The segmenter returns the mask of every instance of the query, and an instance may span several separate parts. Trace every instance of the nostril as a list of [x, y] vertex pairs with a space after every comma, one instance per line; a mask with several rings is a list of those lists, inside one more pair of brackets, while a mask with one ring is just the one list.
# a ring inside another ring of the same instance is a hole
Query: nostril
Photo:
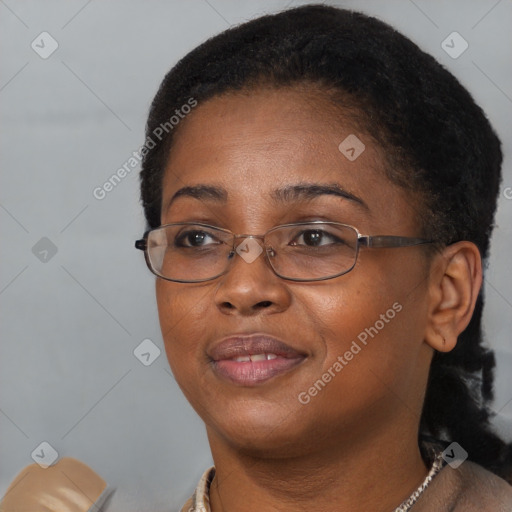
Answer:
[[271, 306], [272, 304], [272, 302], [267, 300], [268, 301], [263, 301], [258, 303], [257, 306], [261, 307], [265, 307], [266, 308]]

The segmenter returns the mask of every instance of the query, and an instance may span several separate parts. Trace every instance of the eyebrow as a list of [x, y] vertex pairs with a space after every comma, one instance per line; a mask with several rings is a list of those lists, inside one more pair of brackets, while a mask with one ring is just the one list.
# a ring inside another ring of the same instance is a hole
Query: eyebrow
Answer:
[[324, 184], [312, 184], [306, 183], [304, 184], [299, 184], [286, 186], [282, 188], [274, 190], [271, 194], [271, 197], [275, 200], [281, 202], [288, 203], [301, 200], [311, 200], [323, 195], [332, 195], [352, 201], [367, 210], [369, 209], [366, 203], [360, 198], [344, 189], [338, 183]]
[[[346, 199], [351, 201], [363, 208], [369, 210], [367, 204], [360, 198], [344, 189], [338, 183], [322, 184], [300, 183], [302, 184], [289, 185], [275, 190], [270, 193], [271, 197], [274, 201], [282, 203], [290, 203], [302, 200], [311, 200], [324, 195], [332, 195]], [[227, 203], [228, 193], [226, 189], [219, 186], [205, 185], [201, 185], [186, 186], [179, 189], [172, 197], [165, 208], [165, 211], [168, 210], [176, 199], [183, 196], [190, 197], [200, 200], [207, 200], [223, 204]]]

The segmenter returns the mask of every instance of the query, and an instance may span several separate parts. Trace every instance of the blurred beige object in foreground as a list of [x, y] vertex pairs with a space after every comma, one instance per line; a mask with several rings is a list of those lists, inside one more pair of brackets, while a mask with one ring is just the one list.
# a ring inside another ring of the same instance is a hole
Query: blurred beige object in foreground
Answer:
[[107, 489], [107, 483], [97, 474], [85, 464], [76, 459], [65, 457], [46, 469], [34, 463], [24, 468], [16, 477], [8, 488], [0, 505], [0, 512], [77, 512], [100, 511], [111, 490]]

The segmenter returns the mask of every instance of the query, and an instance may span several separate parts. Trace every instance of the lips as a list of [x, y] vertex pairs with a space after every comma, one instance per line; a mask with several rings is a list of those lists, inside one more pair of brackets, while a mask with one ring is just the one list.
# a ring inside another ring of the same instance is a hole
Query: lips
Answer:
[[241, 335], [226, 337], [207, 352], [211, 359], [214, 372], [234, 383], [244, 386], [254, 386], [290, 371], [298, 365], [306, 358], [306, 354], [294, 349], [282, 341], [266, 334]]

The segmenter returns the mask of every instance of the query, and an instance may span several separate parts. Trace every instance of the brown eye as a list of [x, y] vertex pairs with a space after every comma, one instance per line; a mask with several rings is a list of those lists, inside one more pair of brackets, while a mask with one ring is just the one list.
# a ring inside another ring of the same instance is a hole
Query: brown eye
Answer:
[[[195, 231], [186, 231], [181, 233], [177, 236], [175, 240], [174, 245], [178, 247], [202, 247], [206, 245], [211, 245], [211, 243], [204, 243], [210, 239], [214, 240], [214, 237], [210, 234], [204, 231], [193, 230]], [[218, 241], [213, 243], [219, 243]]]
[[313, 247], [342, 242], [340, 239], [332, 234], [322, 230], [315, 230], [309, 229], [301, 232], [289, 245], [304, 245], [308, 246]]

